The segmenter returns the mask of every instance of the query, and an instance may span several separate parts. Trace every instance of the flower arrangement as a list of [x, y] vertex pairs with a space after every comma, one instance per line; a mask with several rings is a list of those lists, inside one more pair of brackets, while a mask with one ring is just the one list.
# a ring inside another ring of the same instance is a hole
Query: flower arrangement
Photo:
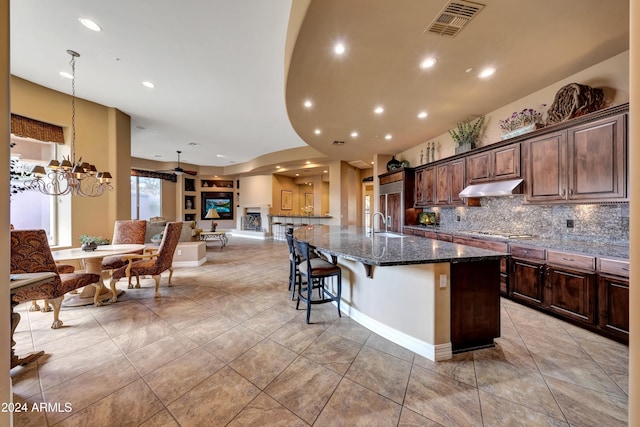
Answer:
[[109, 240], [104, 238], [100, 236], [91, 236], [84, 234], [79, 237], [79, 241], [83, 244], [89, 244], [94, 243], [97, 245], [107, 245], [111, 242]]
[[[536, 110], [530, 108], [526, 108], [519, 112], [515, 112], [508, 118], [504, 120], [499, 120], [500, 129], [504, 132], [510, 132], [523, 127], [535, 124], [542, 124], [542, 113]], [[546, 104], [542, 104], [540, 108], [546, 107]]]
[[467, 118], [464, 122], [458, 123], [455, 130], [449, 130], [450, 135], [458, 147], [467, 144], [474, 145], [480, 135], [485, 118], [485, 116], [481, 116], [474, 122], [468, 119]]
[[310, 206], [304, 206], [302, 209], [302, 211], [308, 214], [309, 214], [313, 213], [314, 207], [309, 205]]

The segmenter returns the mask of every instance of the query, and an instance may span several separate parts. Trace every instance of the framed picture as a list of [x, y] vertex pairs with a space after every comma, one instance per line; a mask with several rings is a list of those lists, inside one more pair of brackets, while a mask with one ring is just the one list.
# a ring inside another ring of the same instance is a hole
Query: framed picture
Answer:
[[304, 204], [305, 207], [312, 207], [314, 204], [314, 197], [313, 193], [305, 193]]
[[215, 208], [221, 219], [234, 219], [234, 213], [233, 192], [201, 192], [201, 219], [204, 219], [209, 209]]
[[291, 191], [285, 190], [281, 190], [281, 210], [292, 210], [292, 206], [293, 192]]

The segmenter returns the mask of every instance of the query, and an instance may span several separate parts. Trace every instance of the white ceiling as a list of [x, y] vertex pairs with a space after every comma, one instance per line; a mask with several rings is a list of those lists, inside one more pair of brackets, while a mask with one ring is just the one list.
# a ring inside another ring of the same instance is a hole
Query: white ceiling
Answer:
[[[78, 51], [76, 92], [79, 97], [120, 109], [132, 117], [132, 157], [171, 162], [180, 148], [184, 163], [206, 166], [226, 166], [245, 162], [262, 155], [308, 144], [331, 159], [370, 161], [374, 153], [396, 153], [446, 132], [466, 116], [485, 113], [629, 49], [629, 0], [482, 0], [486, 7], [453, 39], [423, 32], [447, 0], [312, 0], [291, 58], [291, 67], [285, 83], [285, 42], [292, 0], [163, 0], [145, 1], [119, 0], [11, 0], [11, 74], [62, 92], [70, 93], [70, 81], [59, 76], [59, 71], [69, 71], [67, 48]], [[493, 77], [483, 82], [464, 69], [493, 65], [498, 69]], [[426, 73], [416, 66], [426, 54], [434, 54], [440, 62]], [[100, 33], [91, 32], [78, 23], [78, 17], [89, 17], [104, 28]], [[347, 54], [337, 60], [331, 53], [332, 44], [341, 38], [347, 45]], [[385, 104], [385, 116], [375, 117], [371, 112], [375, 103]], [[302, 100], [311, 97], [315, 104], [313, 110], [302, 109]], [[426, 109], [430, 116], [424, 121], [415, 120], [418, 109]], [[357, 142], [348, 139], [353, 128], [361, 132]], [[144, 79], [156, 83], [155, 90], [141, 86]], [[391, 142], [380, 139], [386, 132], [394, 133]], [[342, 147], [332, 146], [334, 139], [348, 142]], [[324, 130], [320, 137], [312, 133], [317, 126]]]

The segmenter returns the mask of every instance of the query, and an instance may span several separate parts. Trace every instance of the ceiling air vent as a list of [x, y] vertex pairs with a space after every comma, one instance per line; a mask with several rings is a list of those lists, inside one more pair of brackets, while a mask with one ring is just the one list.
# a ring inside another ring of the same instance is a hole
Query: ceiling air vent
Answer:
[[372, 167], [371, 164], [361, 160], [354, 160], [356, 161], [352, 161], [348, 162], [350, 165], [360, 169], [367, 169]]
[[439, 14], [432, 22], [425, 31], [445, 36], [452, 37], [456, 36], [468, 22], [472, 19], [483, 9], [485, 5], [466, 1], [455, 0], [448, 3]]
[[336, 140], [331, 144], [339, 146], [339, 145], [343, 145], [346, 143], [343, 141]]

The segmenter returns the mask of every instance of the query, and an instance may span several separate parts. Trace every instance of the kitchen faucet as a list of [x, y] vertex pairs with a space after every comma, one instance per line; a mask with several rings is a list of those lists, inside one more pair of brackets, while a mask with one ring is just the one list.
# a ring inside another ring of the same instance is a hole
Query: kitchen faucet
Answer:
[[385, 232], [388, 232], [388, 227], [386, 219], [383, 213], [378, 211], [379, 212], [375, 212], [372, 217], [372, 236], [375, 231], [375, 219], [376, 215], [380, 215], [385, 225]]

